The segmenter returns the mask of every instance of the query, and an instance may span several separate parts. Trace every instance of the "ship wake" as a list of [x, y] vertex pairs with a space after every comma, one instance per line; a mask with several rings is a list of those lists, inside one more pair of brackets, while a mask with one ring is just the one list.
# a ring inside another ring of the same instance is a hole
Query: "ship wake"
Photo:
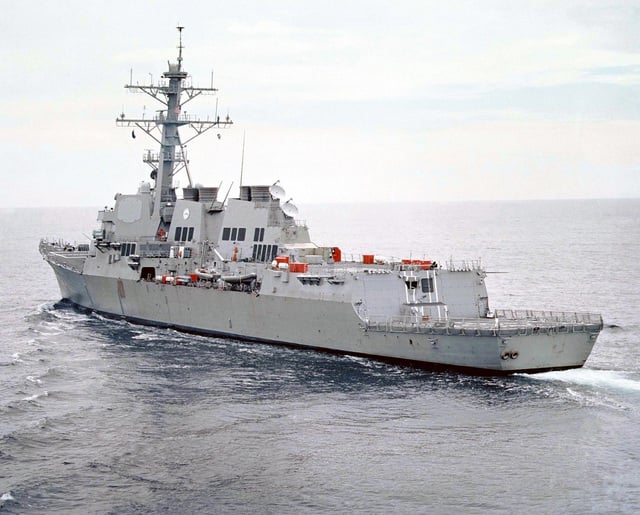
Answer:
[[600, 389], [624, 391], [640, 393], [640, 377], [636, 372], [609, 370], [583, 369], [578, 369], [563, 371], [556, 371], [530, 375], [526, 376], [532, 379], [543, 381], [563, 382], [572, 385], [586, 386]]

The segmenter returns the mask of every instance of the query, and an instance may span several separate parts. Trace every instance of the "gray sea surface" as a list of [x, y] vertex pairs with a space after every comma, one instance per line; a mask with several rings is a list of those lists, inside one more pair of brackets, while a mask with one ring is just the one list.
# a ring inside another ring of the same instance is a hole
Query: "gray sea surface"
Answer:
[[640, 513], [640, 200], [314, 205], [298, 206], [317, 244], [341, 246], [344, 256], [368, 254], [441, 260], [483, 258], [492, 308], [556, 309], [601, 312], [606, 324], [584, 369], [496, 378], [426, 371], [358, 358], [186, 334], [113, 320], [78, 310], [61, 301], [54, 275], [36, 251], [41, 235], [83, 242], [95, 227], [96, 209], [77, 208], [0, 210], [0, 240], [3, 251], [0, 290], [0, 513]]

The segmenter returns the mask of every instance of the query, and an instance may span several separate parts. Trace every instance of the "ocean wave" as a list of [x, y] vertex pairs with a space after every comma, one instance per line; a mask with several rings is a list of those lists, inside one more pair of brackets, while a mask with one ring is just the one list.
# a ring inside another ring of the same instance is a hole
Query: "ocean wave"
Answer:
[[360, 356], [346, 355], [342, 358], [344, 359], [363, 366], [367, 368], [374, 368], [379, 363], [375, 363], [373, 360]]
[[15, 499], [12, 494], [10, 490], [9, 492], [3, 493], [0, 497], [0, 509], [4, 506], [6, 502], [10, 501], [14, 501], [15, 503]]
[[23, 317], [25, 321], [29, 324], [28, 330], [39, 335], [50, 336], [64, 333], [80, 324], [90, 319], [87, 313], [81, 311], [70, 305], [63, 303], [52, 303], [48, 302], [38, 306]]
[[48, 397], [49, 395], [48, 391], [45, 390], [45, 391], [23, 398], [22, 401], [26, 401], [29, 402], [34, 401], [42, 397]]
[[637, 373], [624, 371], [587, 369], [583, 368], [573, 370], [548, 372], [539, 374], [535, 374], [528, 376], [534, 379], [544, 381], [558, 381], [577, 385], [608, 389], [621, 390], [640, 392], [640, 378]]
[[109, 326], [130, 326], [133, 324], [125, 319], [124, 319], [113, 316], [104, 315], [95, 311], [90, 314], [90, 318], [97, 320], [101, 322], [105, 322], [109, 324]]
[[29, 331], [35, 334], [39, 337], [44, 337], [46, 338], [63, 334], [69, 329], [69, 325], [64, 325], [58, 321], [51, 322], [45, 321], [40, 321], [37, 326], [33, 326], [28, 328], [28, 332]]
[[63, 370], [61, 368], [57, 367], [49, 367], [38, 377], [43, 378], [51, 378], [62, 377], [65, 375]]
[[38, 305], [31, 311], [27, 314], [26, 319], [30, 316], [48, 316], [55, 317], [57, 303], [49, 301]]
[[69, 316], [71, 312], [68, 310], [57, 308], [55, 304], [49, 303], [45, 303], [28, 312], [28, 313], [23, 316], [24, 321], [30, 325], [29, 329], [37, 333], [39, 329], [43, 327], [48, 330], [51, 328], [56, 329], [66, 322], [73, 322], [73, 319]]
[[20, 347], [24, 350], [13, 352], [10, 356], [10, 361], [0, 361], [0, 366], [10, 366], [25, 363], [25, 357], [29, 362], [29, 359], [33, 354], [38, 352], [40, 349], [35, 347], [27, 348], [24, 346]]
[[591, 407], [607, 408], [619, 410], [628, 410], [629, 408], [623, 404], [608, 396], [598, 394], [600, 393], [590, 394], [577, 391], [567, 386], [566, 391], [570, 397], [576, 401], [581, 405]]
[[640, 324], [635, 320], [630, 320], [623, 322], [615, 322], [605, 323], [601, 334], [615, 336], [627, 335], [636, 336], [640, 333]]
[[132, 340], [153, 341], [160, 340], [161, 336], [152, 332], [147, 332], [143, 333], [137, 334], [131, 337]]

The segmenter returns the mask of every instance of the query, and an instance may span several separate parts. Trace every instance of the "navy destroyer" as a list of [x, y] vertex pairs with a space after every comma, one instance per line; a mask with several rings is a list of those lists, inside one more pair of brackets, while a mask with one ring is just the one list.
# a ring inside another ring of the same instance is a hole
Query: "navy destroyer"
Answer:
[[[182, 27], [179, 27], [178, 61], [169, 63], [159, 82], [144, 85], [130, 83], [124, 87], [146, 93], [162, 105], [153, 119], [118, 117], [116, 125], [144, 131], [160, 145], [157, 152], [146, 151], [142, 160], [151, 167], [151, 182], [143, 182], [135, 194], [116, 194], [114, 207], [98, 211], [99, 228], [93, 231], [90, 243], [76, 245], [42, 239], [39, 250], [54, 271], [63, 298], [80, 307], [134, 322], [256, 342], [297, 346], [436, 368], [455, 369], [480, 374], [503, 374], [576, 368], [584, 365], [603, 326], [601, 315], [588, 313], [490, 309], [483, 268], [476, 262], [446, 263], [424, 260], [384, 260], [373, 254], [346, 261], [339, 247], [313, 244], [306, 224], [297, 220], [297, 208], [285, 198], [281, 184], [241, 185], [238, 198], [221, 198], [219, 188], [193, 184], [184, 148], [188, 141], [215, 128], [212, 134], [234, 124], [228, 116], [204, 121], [184, 112], [184, 105], [203, 95], [216, 93], [216, 88], [195, 88], [183, 66]], [[188, 187], [178, 188], [172, 178], [180, 171], [188, 176]], [[190, 139], [183, 139], [180, 129], [191, 129]]]

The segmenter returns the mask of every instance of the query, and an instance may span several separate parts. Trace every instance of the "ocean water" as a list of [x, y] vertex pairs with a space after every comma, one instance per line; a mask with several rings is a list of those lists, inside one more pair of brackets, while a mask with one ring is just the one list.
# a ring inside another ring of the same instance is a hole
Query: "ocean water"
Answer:
[[316, 243], [341, 246], [344, 255], [367, 253], [438, 260], [483, 258], [492, 307], [559, 309], [602, 312], [606, 325], [584, 369], [496, 378], [432, 372], [384, 364], [365, 359], [190, 335], [106, 319], [62, 304], [53, 274], [36, 251], [40, 236], [59, 236], [80, 242], [95, 226], [95, 209], [0, 210], [1, 241], [4, 252], [0, 282], [0, 513], [636, 513], [640, 512], [640, 199], [477, 203], [329, 205], [299, 206]]

